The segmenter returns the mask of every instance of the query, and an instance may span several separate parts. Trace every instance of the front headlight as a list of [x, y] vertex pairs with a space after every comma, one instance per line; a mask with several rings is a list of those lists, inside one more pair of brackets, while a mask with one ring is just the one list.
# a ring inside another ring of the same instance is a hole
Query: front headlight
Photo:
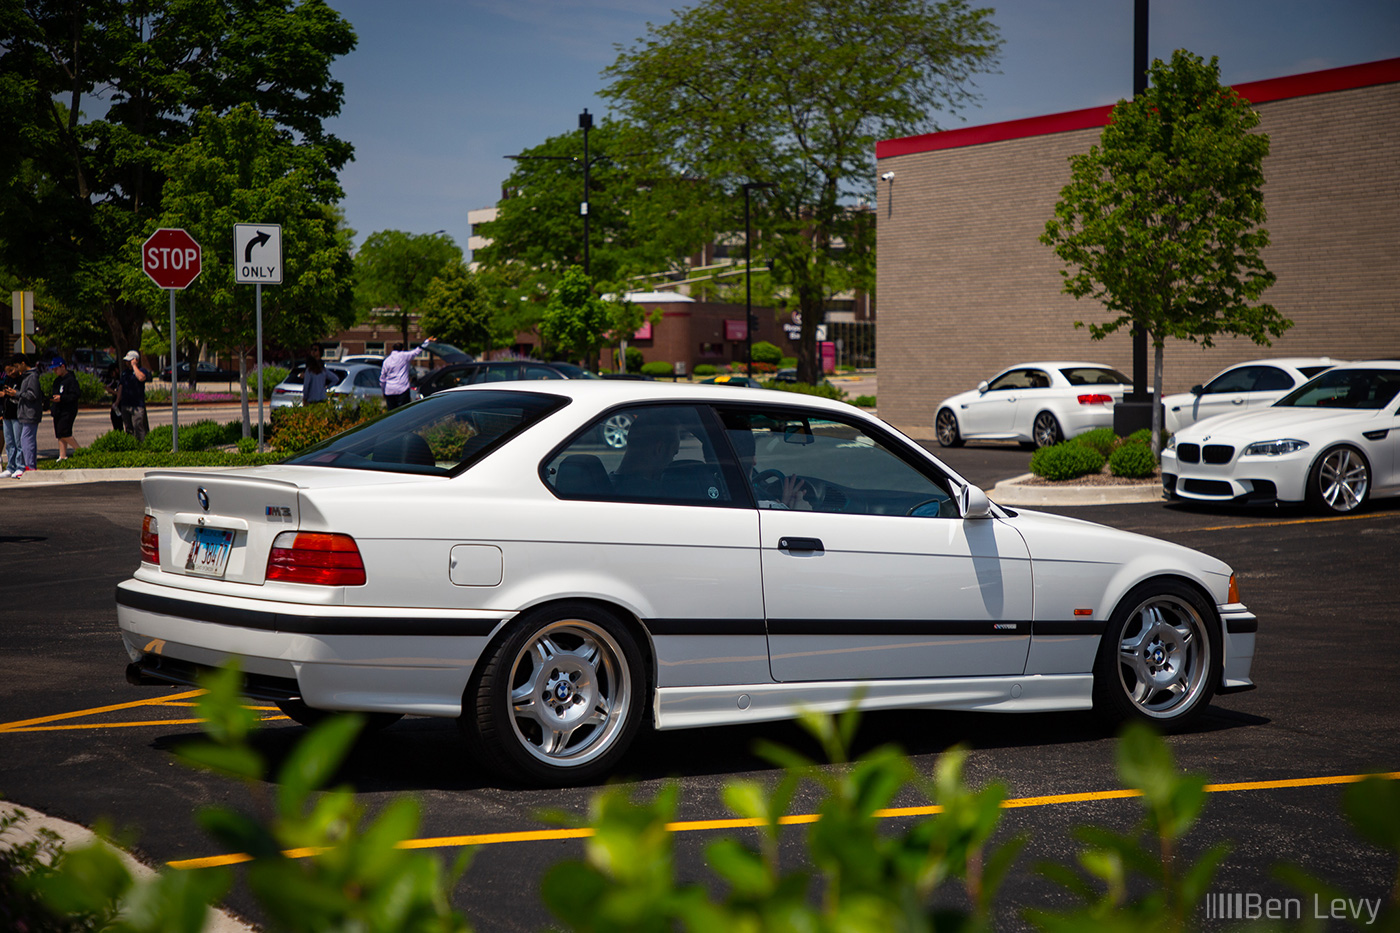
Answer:
[[1292, 453], [1306, 448], [1310, 445], [1305, 441], [1294, 439], [1278, 439], [1254, 443], [1245, 447], [1241, 456], [1279, 456]]
[[1164, 449], [1169, 450], [1176, 450], [1177, 438], [1173, 433], [1165, 441]]

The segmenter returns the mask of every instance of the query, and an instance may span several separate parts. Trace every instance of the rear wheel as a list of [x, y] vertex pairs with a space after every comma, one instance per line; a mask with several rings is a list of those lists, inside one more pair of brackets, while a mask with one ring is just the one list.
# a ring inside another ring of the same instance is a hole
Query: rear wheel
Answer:
[[950, 409], [944, 408], [938, 412], [935, 421], [936, 437], [941, 447], [958, 447], [963, 445], [956, 417]]
[[[327, 719], [340, 713], [318, 709], [309, 706], [300, 700], [276, 701], [277, 707], [289, 718], [303, 726], [312, 727]], [[364, 733], [372, 732], [384, 729], [403, 718], [402, 714], [384, 713], [362, 713], [355, 713], [365, 719]]]
[[1335, 514], [1346, 514], [1361, 509], [1369, 496], [1369, 466], [1364, 456], [1358, 449], [1348, 446], [1341, 446], [1329, 450], [1317, 460], [1309, 474], [1307, 493], [1309, 505], [1316, 511]]
[[1037, 415], [1033, 423], [1032, 436], [1035, 448], [1043, 448], [1060, 443], [1063, 439], [1063, 434], [1055, 416], [1050, 411], [1043, 411]]
[[1094, 668], [1094, 708], [1115, 722], [1144, 721], [1172, 731], [1186, 727], [1202, 714], [1212, 698], [1221, 674], [1222, 659], [1218, 627], [1213, 609], [1195, 588], [1174, 580], [1147, 581], [1130, 591], [1109, 619]]
[[493, 771], [531, 784], [552, 785], [577, 784], [608, 773], [626, 751], [638, 728], [645, 709], [643, 661], [634, 639], [621, 622], [600, 608], [582, 603], [563, 603], [525, 614], [495, 648], [468, 687], [460, 725], [471, 750]]

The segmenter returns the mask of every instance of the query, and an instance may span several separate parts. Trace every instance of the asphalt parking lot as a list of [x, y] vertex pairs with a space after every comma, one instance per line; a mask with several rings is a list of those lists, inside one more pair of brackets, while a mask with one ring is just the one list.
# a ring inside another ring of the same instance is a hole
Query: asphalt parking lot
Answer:
[[[1260, 619], [1255, 691], [1219, 698], [1199, 729], [1168, 740], [1182, 766], [1205, 773], [1216, 788], [1188, 850], [1231, 839], [1233, 847], [1212, 890], [1289, 894], [1270, 872], [1276, 861], [1291, 860], [1365, 898], [1386, 897], [1395, 877], [1394, 861], [1357, 839], [1340, 815], [1341, 777], [1400, 770], [1396, 669], [1400, 664], [1400, 614], [1394, 579], [1400, 556], [1400, 504], [1392, 500], [1340, 521], [1278, 511], [1200, 511], [1150, 504], [1049, 509], [1197, 547], [1234, 565], [1244, 600]], [[0, 538], [0, 670], [0, 797], [88, 826], [104, 818], [131, 833], [133, 851], [152, 864], [225, 855], [196, 828], [193, 813], [201, 804], [246, 802], [240, 785], [182, 768], [171, 749], [199, 731], [182, 691], [127, 686], [112, 597], [114, 585], [135, 567], [141, 515], [139, 484], [127, 482], [8, 490], [0, 494], [4, 523]], [[397, 793], [417, 796], [425, 812], [422, 830], [449, 860], [468, 842], [477, 843], [476, 859], [455, 896], [478, 930], [535, 930], [551, 922], [534, 892], [547, 866], [583, 851], [579, 841], [552, 836], [517, 841], [513, 834], [550, 828], [536, 817], [542, 807], [584, 814], [590, 790], [524, 790], [498, 786], [473, 767], [451, 722], [413, 718], [362, 740], [340, 775], [372, 810]], [[1030, 802], [1005, 812], [1004, 831], [1031, 833], [1032, 840], [1004, 889], [1009, 924], [1020, 906], [1054, 904], [1058, 890], [1030, 870], [1039, 858], [1069, 858], [1072, 827], [1091, 820], [1126, 829], [1139, 815], [1136, 802], [1104, 794], [1122, 786], [1113, 769], [1115, 738], [1089, 714], [996, 715], [898, 711], [866, 716], [858, 743], [862, 749], [897, 741], [927, 773], [941, 752], [960, 742], [972, 748], [967, 771], [972, 781], [1002, 780], [1013, 798]], [[621, 771], [646, 795], [673, 777], [682, 785], [682, 820], [706, 821], [728, 816], [718, 792], [731, 776], [770, 778], [774, 771], [750, 750], [758, 738], [811, 748], [795, 725], [769, 725], [654, 734], [637, 742]], [[1024, 471], [1028, 455], [1010, 445], [975, 445], [945, 453], [949, 464], [985, 487]], [[721, 833], [703, 826], [676, 835], [681, 876], [704, 879], [703, 847]], [[272, 713], [256, 744], [273, 761], [284, 756], [303, 730]], [[232, 909], [253, 912], [252, 904], [236, 894]], [[797, 859], [797, 826], [790, 831], [790, 858]]]

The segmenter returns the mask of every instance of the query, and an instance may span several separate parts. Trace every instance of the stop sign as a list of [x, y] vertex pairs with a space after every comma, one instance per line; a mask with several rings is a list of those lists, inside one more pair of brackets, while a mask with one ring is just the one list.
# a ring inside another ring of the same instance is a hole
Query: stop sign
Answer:
[[159, 287], [167, 289], [186, 289], [200, 273], [202, 254], [200, 245], [182, 228], [161, 228], [151, 235], [142, 246], [142, 265], [144, 273]]

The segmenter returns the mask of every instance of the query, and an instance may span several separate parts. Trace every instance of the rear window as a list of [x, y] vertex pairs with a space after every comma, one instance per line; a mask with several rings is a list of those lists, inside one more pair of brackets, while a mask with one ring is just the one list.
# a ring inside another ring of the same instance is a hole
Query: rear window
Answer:
[[1132, 380], [1119, 371], [1104, 367], [1068, 367], [1060, 370], [1071, 386], [1132, 384]]
[[288, 464], [446, 476], [455, 475], [530, 425], [568, 403], [566, 399], [547, 395], [502, 391], [475, 391], [435, 395], [404, 407], [322, 442], [284, 461]]

